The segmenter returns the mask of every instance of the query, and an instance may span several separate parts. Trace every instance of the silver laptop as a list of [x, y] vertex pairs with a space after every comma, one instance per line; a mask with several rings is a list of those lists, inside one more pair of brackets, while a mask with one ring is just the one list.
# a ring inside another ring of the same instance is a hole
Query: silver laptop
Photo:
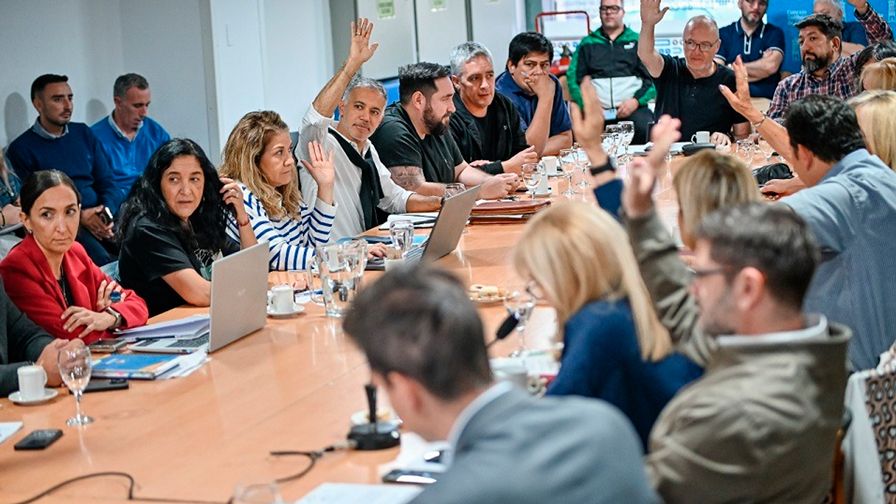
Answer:
[[212, 269], [209, 331], [195, 338], [187, 339], [164, 339], [144, 340], [129, 346], [131, 350], [141, 352], [166, 353], [189, 353], [199, 350], [215, 351], [265, 326], [266, 320], [267, 286], [269, 255], [269, 247], [266, 241], [213, 262]]
[[[472, 210], [477, 200], [480, 186], [475, 186], [451, 197], [445, 199], [428, 238], [423, 244], [412, 247], [406, 254], [406, 261], [411, 262], [425, 261], [429, 262], [434, 261], [450, 253], [456, 248]], [[384, 264], [382, 259], [374, 260], [370, 259], [367, 266], [367, 270], [384, 270]]]

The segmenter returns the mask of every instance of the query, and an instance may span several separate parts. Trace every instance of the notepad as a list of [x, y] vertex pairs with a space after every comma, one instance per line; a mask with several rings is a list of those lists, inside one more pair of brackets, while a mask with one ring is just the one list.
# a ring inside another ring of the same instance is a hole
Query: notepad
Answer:
[[0, 443], [4, 442], [4, 441], [10, 437], [23, 427], [23, 422], [19, 421], [13, 421], [11, 422], [0, 422]]
[[172, 354], [110, 354], [94, 361], [92, 375], [96, 377], [105, 378], [154, 379], [179, 364], [179, 356]]
[[390, 223], [396, 220], [411, 220], [414, 225], [415, 229], [430, 228], [434, 225], [438, 212], [420, 212], [422, 213], [404, 214], [390, 214], [387, 219], [387, 221], [379, 226], [378, 229], [383, 230], [388, 230]]
[[208, 314], [198, 314], [191, 316], [179, 319], [142, 326], [117, 332], [117, 336], [132, 342], [145, 339], [171, 338], [174, 337], [186, 339], [191, 339], [199, 336], [209, 331], [210, 319]]

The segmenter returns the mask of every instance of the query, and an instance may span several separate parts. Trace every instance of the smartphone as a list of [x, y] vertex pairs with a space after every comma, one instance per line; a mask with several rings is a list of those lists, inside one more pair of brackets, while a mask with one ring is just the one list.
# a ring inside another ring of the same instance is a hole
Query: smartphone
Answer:
[[88, 347], [91, 352], [102, 353], [112, 353], [124, 347], [127, 343], [127, 341], [122, 339], [101, 339], [91, 343]]
[[108, 207], [104, 207], [98, 214], [100, 219], [103, 223], [108, 225], [112, 223], [114, 219], [112, 213]]
[[426, 471], [398, 469], [394, 469], [383, 476], [382, 481], [386, 483], [399, 483], [423, 485], [431, 484], [437, 482], [437, 473]]
[[14, 450], [40, 450], [45, 448], [50, 445], [62, 436], [63, 432], [58, 429], [39, 429], [31, 432], [24, 438], [14, 445]]
[[106, 391], [128, 389], [130, 384], [126, 378], [118, 378], [106, 379], [94, 378], [89, 381], [87, 387], [82, 391], [85, 393]]

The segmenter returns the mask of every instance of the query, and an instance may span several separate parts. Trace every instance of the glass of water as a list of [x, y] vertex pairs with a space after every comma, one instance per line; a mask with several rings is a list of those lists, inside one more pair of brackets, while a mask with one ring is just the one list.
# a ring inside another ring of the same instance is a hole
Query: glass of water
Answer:
[[359, 289], [367, 261], [367, 251], [366, 240], [353, 240], [345, 243], [336, 243], [317, 247], [315, 258], [320, 278], [323, 299], [326, 315], [330, 317], [342, 317], [350, 306]]
[[92, 423], [94, 419], [84, 414], [81, 409], [81, 400], [83, 392], [90, 380], [92, 369], [92, 363], [90, 349], [79, 340], [74, 346], [60, 350], [57, 356], [57, 362], [62, 380], [74, 395], [76, 403], [76, 415], [66, 420], [66, 426], [80, 426]]
[[535, 306], [536, 301], [533, 295], [528, 292], [524, 289], [515, 289], [508, 292], [504, 300], [504, 305], [509, 314], [517, 319], [518, 322], [515, 331], [517, 335], [518, 343], [517, 349], [510, 354], [511, 357], [519, 357], [524, 355], [528, 349], [525, 337], [525, 333], [527, 322]]
[[540, 184], [543, 172], [539, 164], [535, 163], [526, 163], [521, 166], [521, 175], [530, 195], [534, 200], [535, 196], [535, 192], [539, 184]]
[[626, 164], [630, 161], [629, 146], [633, 140], [635, 127], [633, 121], [620, 121], [617, 125], [619, 126], [621, 134], [621, 142], [624, 148], [624, 155]]
[[393, 247], [399, 250], [402, 256], [410, 250], [414, 235], [414, 225], [412, 221], [408, 219], [397, 219], [390, 222], [389, 227], [390, 236]]

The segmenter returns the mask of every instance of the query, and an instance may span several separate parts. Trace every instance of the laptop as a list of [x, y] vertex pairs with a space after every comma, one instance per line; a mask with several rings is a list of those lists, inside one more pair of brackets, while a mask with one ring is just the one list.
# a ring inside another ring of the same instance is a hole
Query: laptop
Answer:
[[128, 347], [133, 351], [159, 353], [189, 353], [199, 350], [213, 352], [265, 326], [266, 320], [267, 288], [269, 256], [269, 246], [265, 241], [213, 262], [212, 269], [209, 330], [197, 337], [188, 339], [178, 338], [168, 338], [143, 340]]
[[[444, 200], [428, 238], [423, 244], [414, 246], [406, 253], [405, 261], [411, 263], [422, 261], [432, 262], [450, 253], [456, 248], [472, 210], [477, 200], [480, 186], [475, 186]], [[384, 262], [382, 258], [368, 259], [367, 270], [384, 270]]]

